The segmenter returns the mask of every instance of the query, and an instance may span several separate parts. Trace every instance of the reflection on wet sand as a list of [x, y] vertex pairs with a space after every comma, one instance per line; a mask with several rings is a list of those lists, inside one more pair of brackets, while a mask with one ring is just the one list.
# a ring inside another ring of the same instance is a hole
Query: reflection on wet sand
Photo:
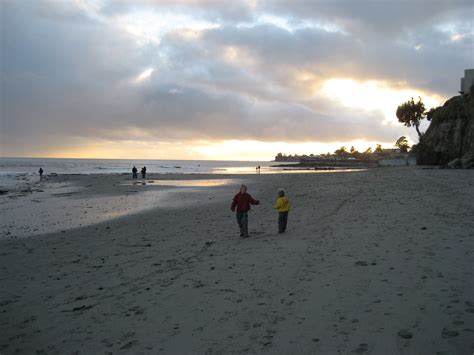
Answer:
[[207, 179], [202, 180], [158, 180], [136, 181], [127, 181], [120, 184], [123, 185], [130, 186], [143, 185], [156, 185], [165, 186], [188, 187], [211, 187], [228, 185], [234, 183], [234, 180], [230, 179]]

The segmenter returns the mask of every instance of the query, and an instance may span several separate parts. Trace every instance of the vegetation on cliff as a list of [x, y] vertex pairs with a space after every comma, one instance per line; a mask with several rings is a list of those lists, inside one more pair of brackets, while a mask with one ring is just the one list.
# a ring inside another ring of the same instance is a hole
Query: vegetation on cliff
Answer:
[[450, 167], [460, 167], [469, 168], [474, 167], [474, 85], [469, 94], [454, 97], [450, 99], [442, 106], [430, 111], [427, 115], [431, 122], [429, 127], [425, 133], [421, 136], [420, 142], [417, 147], [417, 160], [419, 165], [446, 165]]

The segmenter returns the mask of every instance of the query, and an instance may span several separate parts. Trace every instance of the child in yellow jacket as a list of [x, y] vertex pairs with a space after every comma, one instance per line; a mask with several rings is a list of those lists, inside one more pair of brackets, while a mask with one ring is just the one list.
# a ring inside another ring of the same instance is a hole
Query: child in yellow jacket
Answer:
[[275, 210], [276, 208], [279, 214], [278, 219], [278, 232], [281, 233], [285, 232], [287, 224], [289, 209], [290, 211], [290, 204], [289, 199], [285, 196], [285, 192], [282, 188], [278, 189], [278, 197], [276, 201]]

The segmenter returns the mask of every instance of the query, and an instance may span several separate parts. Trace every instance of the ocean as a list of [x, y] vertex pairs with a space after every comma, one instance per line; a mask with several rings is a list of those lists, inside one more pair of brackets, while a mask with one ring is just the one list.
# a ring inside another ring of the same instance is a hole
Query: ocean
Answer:
[[33, 174], [37, 174], [41, 166], [46, 174], [54, 173], [59, 174], [90, 174], [129, 173], [134, 165], [140, 170], [145, 165], [148, 173], [240, 173], [255, 173], [256, 166], [261, 166], [262, 170], [274, 170], [269, 166], [279, 163], [264, 161], [223, 161], [201, 160], [151, 160], [105, 159], [83, 159], [61, 158], [0, 158], [0, 175]]
[[261, 173], [281, 172], [280, 168], [270, 167], [279, 163], [264, 161], [223, 161], [201, 160], [157, 160], [103, 159], [83, 159], [61, 158], [0, 158], [0, 186], [9, 186], [14, 185], [19, 178], [26, 178], [38, 175], [38, 171], [40, 167], [44, 170], [44, 175], [53, 174], [115, 174], [130, 173], [133, 166], [137, 166], [138, 172], [145, 165], [147, 169], [147, 173], [179, 173], [188, 174], [192, 173], [219, 174], [251, 174], [256, 172], [256, 167], [261, 166]]

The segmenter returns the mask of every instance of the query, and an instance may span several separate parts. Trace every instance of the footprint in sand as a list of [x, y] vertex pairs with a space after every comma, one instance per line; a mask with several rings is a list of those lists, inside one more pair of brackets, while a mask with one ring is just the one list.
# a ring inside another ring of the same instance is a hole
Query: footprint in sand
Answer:
[[414, 336], [413, 335], [410, 331], [406, 329], [404, 329], [400, 330], [397, 334], [399, 334], [397, 335], [405, 339], [410, 339]]
[[446, 339], [447, 338], [455, 337], [459, 335], [459, 332], [455, 330], [449, 329], [445, 327], [442, 331], [442, 337]]
[[368, 344], [365, 343], [361, 343], [357, 348], [352, 351], [352, 353], [359, 354], [361, 354], [368, 351]]

